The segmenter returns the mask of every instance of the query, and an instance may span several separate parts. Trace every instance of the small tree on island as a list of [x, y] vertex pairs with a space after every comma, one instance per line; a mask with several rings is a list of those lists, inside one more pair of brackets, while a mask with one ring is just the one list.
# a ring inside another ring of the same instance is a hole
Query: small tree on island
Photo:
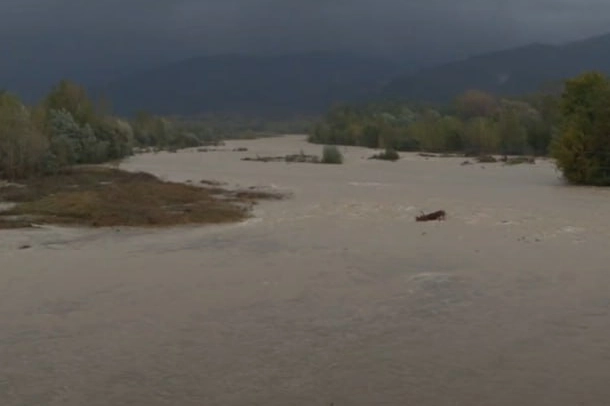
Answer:
[[321, 163], [328, 164], [343, 164], [343, 156], [339, 149], [334, 145], [327, 145], [323, 147], [323, 152], [322, 156]]

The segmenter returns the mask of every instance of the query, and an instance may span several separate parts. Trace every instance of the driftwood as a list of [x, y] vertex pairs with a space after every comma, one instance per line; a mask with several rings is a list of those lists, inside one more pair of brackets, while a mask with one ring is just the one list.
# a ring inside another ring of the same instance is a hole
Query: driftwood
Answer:
[[244, 161], [270, 162], [276, 162], [299, 163], [320, 163], [319, 157], [315, 155], [310, 155], [302, 153], [297, 154], [293, 154], [284, 156], [275, 156], [261, 157], [257, 155], [256, 157], [245, 157], [240, 160]]
[[418, 216], [416, 216], [416, 221], [421, 222], [428, 221], [441, 220], [445, 220], [446, 216], [446, 212], [443, 210], [439, 210], [434, 212], [426, 214], [422, 212], [422, 214]]

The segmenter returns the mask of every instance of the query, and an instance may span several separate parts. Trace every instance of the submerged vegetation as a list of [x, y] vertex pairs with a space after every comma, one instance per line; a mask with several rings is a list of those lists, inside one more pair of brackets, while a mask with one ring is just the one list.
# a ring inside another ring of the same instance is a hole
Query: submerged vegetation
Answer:
[[369, 159], [373, 159], [391, 161], [396, 161], [400, 159], [400, 156], [398, 152], [392, 148], [387, 148], [382, 152], [378, 153], [371, 156]]
[[323, 148], [321, 163], [328, 164], [343, 164], [343, 155], [336, 146], [332, 145], [325, 145]]
[[301, 150], [298, 154], [292, 154], [281, 156], [266, 156], [246, 157], [242, 158], [242, 161], [269, 162], [303, 163], [328, 164], [343, 164], [343, 156], [336, 146], [325, 146], [323, 149], [322, 156], [320, 157], [316, 155], [306, 154]]

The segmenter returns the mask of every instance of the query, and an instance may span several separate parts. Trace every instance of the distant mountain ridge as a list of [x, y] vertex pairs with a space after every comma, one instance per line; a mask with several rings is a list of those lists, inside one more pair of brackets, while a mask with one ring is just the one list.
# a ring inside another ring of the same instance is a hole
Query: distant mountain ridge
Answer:
[[129, 75], [102, 86], [91, 89], [94, 94], [103, 95], [110, 100], [115, 110], [124, 114], [132, 114], [140, 109], [159, 114], [179, 114], [186, 115], [207, 112], [234, 112], [258, 114], [285, 114], [323, 111], [335, 102], [362, 100], [379, 91], [394, 76], [401, 71], [398, 65], [391, 61], [345, 53], [331, 52], [311, 52], [307, 53], [270, 56], [234, 55], [202, 56]]
[[152, 113], [190, 115], [213, 112], [226, 112], [259, 115], [280, 115], [321, 113], [334, 103], [366, 101], [384, 99], [398, 99], [416, 102], [447, 103], [466, 90], [477, 89], [504, 96], [516, 96], [536, 91], [546, 84], [558, 82], [587, 70], [598, 70], [610, 74], [610, 33], [562, 45], [548, 45], [537, 43], [510, 49], [485, 53], [418, 71], [405, 73], [408, 69], [404, 64], [391, 60], [338, 52], [317, 52], [277, 55], [222, 55], [197, 57], [124, 76], [103, 86], [92, 88], [94, 95], [105, 95], [119, 114], [132, 114], [139, 110], [146, 110]]
[[382, 97], [406, 99], [421, 102], [447, 102], [468, 89], [477, 89], [499, 95], [512, 96], [536, 91], [545, 84], [566, 79], [587, 70], [598, 70], [610, 75], [610, 33], [558, 46], [552, 45], [536, 44], [500, 51], [485, 53], [461, 60], [422, 70], [413, 74], [401, 75], [390, 82], [382, 91]]

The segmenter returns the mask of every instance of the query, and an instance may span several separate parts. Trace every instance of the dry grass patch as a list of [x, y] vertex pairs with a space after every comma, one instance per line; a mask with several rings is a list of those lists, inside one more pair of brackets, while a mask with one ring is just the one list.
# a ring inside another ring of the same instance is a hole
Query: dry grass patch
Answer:
[[22, 227], [32, 223], [49, 224], [87, 225], [96, 227], [111, 226], [167, 226], [187, 224], [216, 224], [240, 221], [249, 217], [252, 205], [263, 199], [281, 199], [283, 195], [262, 191], [231, 191], [217, 187], [204, 187], [164, 181], [150, 174], [129, 172], [111, 168], [95, 167], [81, 167], [52, 176], [32, 179], [19, 186], [0, 187], [0, 201], [15, 202], [16, 206], [0, 213], [0, 228]]

